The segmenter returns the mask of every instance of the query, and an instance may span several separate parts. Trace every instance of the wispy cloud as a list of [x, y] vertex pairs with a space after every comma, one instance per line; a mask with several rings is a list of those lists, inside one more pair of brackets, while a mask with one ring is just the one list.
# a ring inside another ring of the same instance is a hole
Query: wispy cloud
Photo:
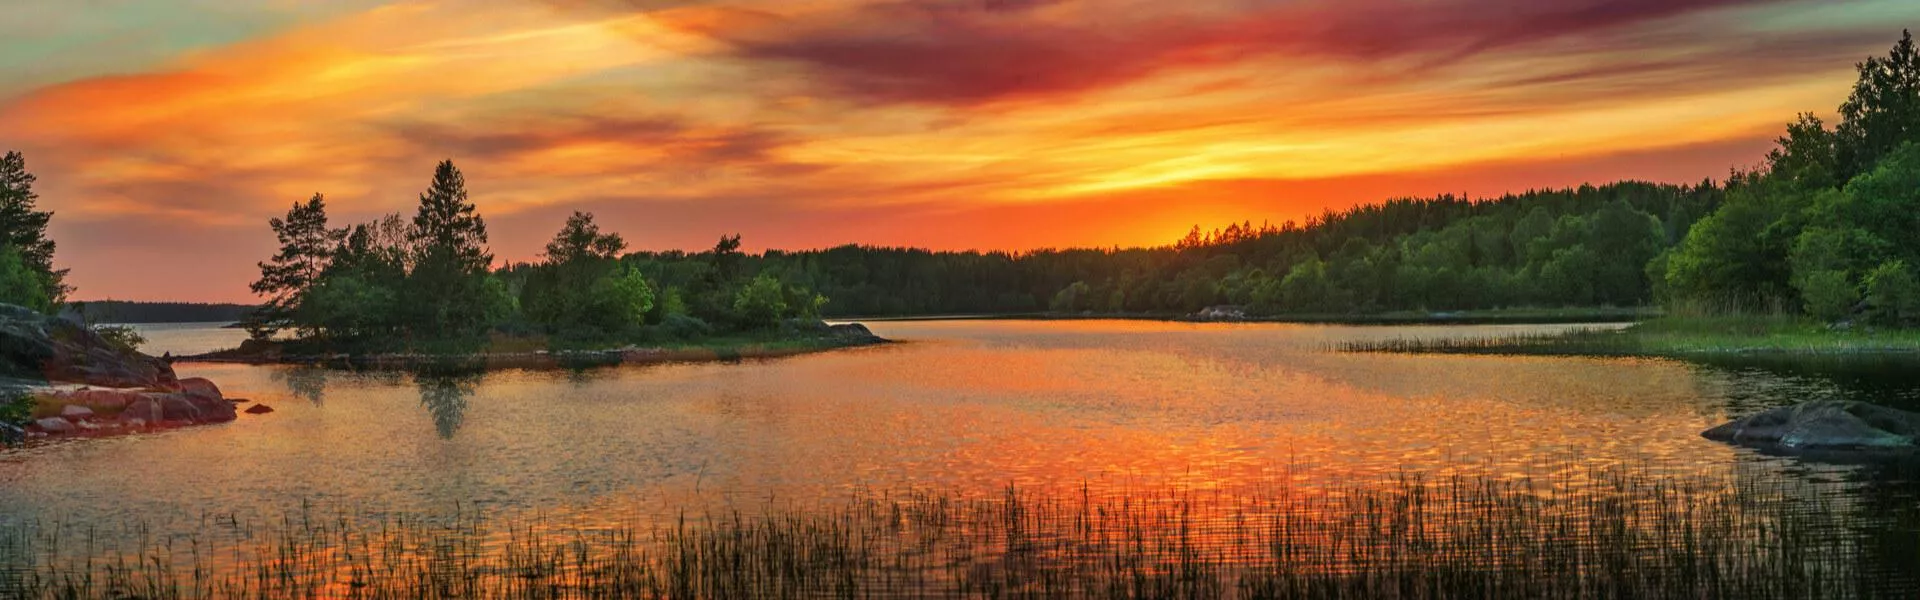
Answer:
[[[1758, 159], [1767, 139], [1796, 111], [1830, 109], [1845, 94], [1852, 63], [1890, 44], [1902, 23], [1920, 21], [1920, 6], [1883, 1], [1740, 0], [914, 0], [356, 0], [340, 3], [114, 2], [97, 12], [67, 3], [31, 0], [0, 21], [0, 147], [26, 150], [82, 295], [241, 299], [246, 272], [272, 240], [261, 222], [317, 191], [347, 220], [409, 209], [436, 161], [450, 157], [464, 167], [503, 258], [527, 257], [571, 209], [601, 210], [604, 222], [645, 246], [703, 245], [722, 232], [747, 232], [751, 245], [812, 246], [856, 242], [987, 248], [1159, 242], [1196, 222], [1281, 220], [1385, 196], [1467, 190], [1482, 193], [1619, 176], [1694, 181]], [[217, 261], [218, 284], [167, 283], [128, 268], [130, 249], [145, 258]]]

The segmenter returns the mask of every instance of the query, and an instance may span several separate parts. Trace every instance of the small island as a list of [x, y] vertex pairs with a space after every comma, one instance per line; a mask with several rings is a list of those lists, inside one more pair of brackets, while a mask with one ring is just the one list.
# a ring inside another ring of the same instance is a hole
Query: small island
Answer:
[[238, 348], [178, 358], [185, 361], [312, 364], [351, 368], [545, 368], [769, 357], [885, 342], [860, 324], [829, 325], [819, 317], [826, 298], [769, 270], [748, 276], [738, 236], [725, 236], [681, 277], [683, 285], [661, 286], [622, 255], [628, 244], [619, 234], [601, 231], [591, 213], [575, 212], [546, 246], [539, 261], [495, 268], [484, 220], [468, 197], [464, 176], [450, 160], [440, 163], [411, 221], [396, 214], [344, 228], [330, 227], [324, 195], [318, 194], [269, 222], [282, 249], [260, 265], [261, 277], [250, 287], [269, 300], [241, 323], [251, 337]]

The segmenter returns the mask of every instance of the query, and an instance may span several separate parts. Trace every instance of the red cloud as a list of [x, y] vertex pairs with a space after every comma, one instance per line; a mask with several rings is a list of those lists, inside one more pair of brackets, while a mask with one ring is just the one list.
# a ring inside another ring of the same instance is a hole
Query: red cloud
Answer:
[[1777, 3], [1781, 0], [1574, 0], [1547, 2], [1528, 0], [1449, 0], [1425, 1], [1351, 0], [1230, 4], [1234, 9], [1205, 10], [1207, 2], [1141, 4], [1135, 9], [1094, 2], [887, 3], [866, 5], [851, 12], [785, 22], [779, 26], [708, 32], [736, 44], [741, 57], [796, 64], [837, 93], [859, 101], [974, 105], [996, 101], [1082, 92], [1122, 85], [1164, 72], [1268, 56], [1326, 57], [1359, 61], [1408, 61], [1409, 67], [1426, 68], [1550, 40], [1611, 32], [1720, 8]]

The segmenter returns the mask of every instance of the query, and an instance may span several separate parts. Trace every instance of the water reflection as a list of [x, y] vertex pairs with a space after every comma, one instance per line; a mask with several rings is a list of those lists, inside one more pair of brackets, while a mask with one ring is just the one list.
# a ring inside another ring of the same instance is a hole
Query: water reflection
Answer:
[[[312, 499], [318, 505], [422, 513], [478, 505], [517, 514], [591, 519], [697, 511], [709, 505], [832, 500], [858, 490], [925, 489], [962, 497], [994, 497], [1012, 484], [1039, 493], [1122, 493], [1130, 490], [1229, 491], [1264, 482], [1304, 490], [1410, 472], [1435, 477], [1537, 478], [1580, 491], [1597, 468], [1641, 475], [1720, 478], [1744, 468], [1757, 491], [1797, 481], [1849, 508], [1885, 515], [1915, 504], [1914, 475], [1888, 466], [1812, 464], [1704, 440], [1698, 432], [1750, 410], [1821, 398], [1912, 398], [1911, 369], [1848, 377], [1751, 364], [1699, 365], [1667, 360], [1353, 354], [1326, 351], [1347, 340], [1506, 335], [1552, 329], [1508, 327], [1320, 327], [1088, 321], [883, 323], [875, 331], [909, 343], [743, 364], [680, 364], [579, 370], [405, 373], [183, 364], [181, 375], [210, 377], [233, 395], [286, 404], [274, 415], [151, 435], [0, 451], [0, 526], [9, 519], [72, 518], [85, 522], [182, 514], [154, 531], [196, 531], [194, 519], [210, 507], [278, 513]], [[1911, 564], [1913, 519], [1874, 529], [1888, 534], [1876, 562]]]
[[430, 413], [439, 437], [450, 440], [463, 424], [470, 400], [484, 376], [479, 373], [461, 373], [455, 374], [428, 372], [415, 373], [415, 384], [419, 389], [421, 403]]
[[1778, 400], [1788, 400], [1792, 403], [1817, 400], [1856, 400], [1911, 411], [1920, 411], [1920, 389], [1914, 374], [1920, 373], [1920, 356], [1902, 353], [1871, 353], [1866, 354], [1796, 355], [1749, 355], [1702, 358], [1694, 361], [1708, 368], [1738, 375], [1743, 382], [1758, 382], [1773, 390], [1742, 389], [1733, 394], [1731, 408], [1741, 414], [1780, 406]]
[[305, 400], [315, 406], [324, 406], [328, 369], [310, 366], [297, 366], [292, 368], [275, 372], [275, 377], [284, 381], [290, 394], [297, 398]]

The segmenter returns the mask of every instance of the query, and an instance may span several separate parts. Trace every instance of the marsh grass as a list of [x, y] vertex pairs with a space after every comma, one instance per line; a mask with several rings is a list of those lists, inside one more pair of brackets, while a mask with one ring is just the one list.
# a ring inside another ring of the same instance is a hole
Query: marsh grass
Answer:
[[1347, 342], [1337, 346], [1338, 351], [1361, 352], [1607, 356], [1636, 356], [1690, 358], [1751, 354], [1831, 355], [1900, 354], [1920, 354], [1920, 330], [1876, 330], [1868, 328], [1838, 330], [1802, 317], [1762, 314], [1756, 315], [1670, 316], [1641, 322], [1625, 328], [1575, 328], [1562, 333], [1524, 333], [1490, 337], [1433, 339], [1409, 338]]
[[1641, 475], [1595, 474], [1593, 484], [1468, 477], [1433, 480], [1404, 476], [1379, 483], [1308, 490], [1275, 485], [1244, 492], [1033, 493], [1012, 489], [984, 498], [925, 492], [863, 494], [817, 507], [777, 506], [751, 511], [733, 509], [654, 520], [648, 524], [562, 525], [543, 519], [498, 522], [467, 511], [439, 519], [316, 517], [311, 509], [264, 523], [209, 516], [188, 536], [158, 537], [138, 523], [116, 533], [64, 522], [0, 526], [0, 598], [742, 598], [859, 597], [1096, 598], [1505, 598], [1666, 597], [1809, 598], [1914, 597], [1920, 577], [1897, 549], [1920, 543], [1913, 514], [1864, 513], [1792, 484], [1763, 486], [1750, 479], [1664, 479]]

